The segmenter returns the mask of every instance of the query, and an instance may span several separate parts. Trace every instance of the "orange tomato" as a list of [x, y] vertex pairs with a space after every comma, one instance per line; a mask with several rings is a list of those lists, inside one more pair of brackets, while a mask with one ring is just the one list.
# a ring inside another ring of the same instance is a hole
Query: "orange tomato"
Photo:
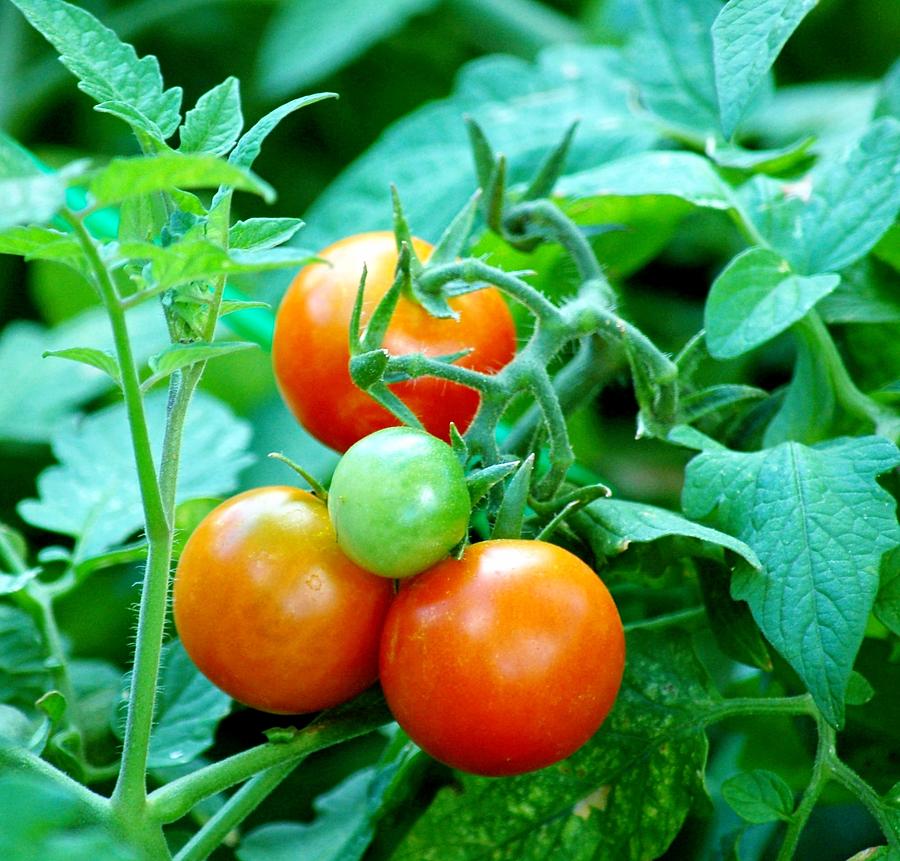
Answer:
[[204, 675], [237, 700], [261, 710], [278, 713], [304, 713], [326, 708], [350, 699], [375, 682], [377, 677], [378, 645], [383, 622], [392, 597], [392, 582], [359, 568], [340, 551], [324, 503], [305, 491], [290, 487], [263, 487], [239, 494], [212, 510], [192, 533], [179, 560], [174, 583], [174, 614], [176, 629], [187, 652]]
[[[367, 268], [363, 324], [394, 281], [397, 254], [394, 235], [388, 231], [353, 235], [325, 249], [319, 256], [329, 262], [309, 265], [298, 274], [285, 295], [277, 315], [273, 349], [274, 373], [284, 400], [302, 425], [316, 438], [340, 452], [354, 443], [374, 431], [400, 423], [386, 410], [353, 383], [348, 370], [349, 354], [348, 338], [349, 322], [364, 264]], [[474, 348], [457, 364], [485, 372], [496, 372], [511, 360], [515, 352], [515, 330], [512, 316], [501, 294], [493, 287], [453, 298], [449, 304], [460, 314], [458, 320], [434, 318], [414, 301], [400, 297], [383, 345], [392, 354], [424, 353], [435, 357]], [[472, 389], [430, 376], [395, 384], [390, 387], [418, 417], [429, 432], [447, 441], [451, 421], [464, 433], [477, 411], [480, 395]], [[419, 259], [427, 259], [433, 246], [417, 238], [412, 242]]]

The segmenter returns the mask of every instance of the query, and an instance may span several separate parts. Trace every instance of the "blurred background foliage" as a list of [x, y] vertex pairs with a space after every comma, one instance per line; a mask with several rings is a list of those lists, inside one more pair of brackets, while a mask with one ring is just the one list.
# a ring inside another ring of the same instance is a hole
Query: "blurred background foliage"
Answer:
[[[397, 181], [414, 231], [432, 240], [477, 184], [467, 154], [462, 115], [470, 112], [483, 122], [496, 147], [510, 153], [513, 177], [526, 173], [576, 116], [587, 116], [571, 157], [583, 168], [651, 147], [661, 133], [631, 108], [625, 79], [634, 73], [635, 53], [627, 48], [641, 28], [634, 0], [87, 0], [80, 2], [144, 54], [157, 54], [167, 83], [184, 87], [186, 105], [230, 74], [240, 78], [246, 125], [287, 98], [315, 91], [334, 91], [341, 96], [291, 115], [268, 140], [255, 169], [280, 192], [272, 208], [244, 196], [235, 201], [236, 216], [275, 215], [307, 217], [296, 243], [314, 250], [343, 235], [390, 226], [388, 183]], [[111, 392], [69, 365], [39, 358], [44, 350], [96, 341], [105, 321], [87, 311], [94, 303], [89, 287], [61, 266], [0, 256], [0, 519], [22, 527], [14, 503], [35, 494], [35, 475], [53, 460], [48, 442], [53, 429], [79, 412], [106, 403]], [[819, 152], [859, 131], [870, 114], [900, 46], [900, 3], [883, 0], [822, 0], [792, 38], [776, 65], [778, 111], [763, 102], [744, 127], [744, 145], [779, 148], [813, 131]], [[623, 309], [662, 349], [675, 353], [701, 328], [706, 290], [717, 271], [742, 244], [726, 214], [655, 197], [651, 212], [633, 208], [589, 214], [592, 221], [626, 222], [630, 234], [597, 239], [598, 250], [620, 289]], [[125, 125], [95, 111], [47, 46], [9, 3], [0, 5], [0, 128], [54, 167], [83, 156], [99, 159], [135, 150]], [[674, 506], [681, 488], [684, 453], [656, 441], [634, 441], [635, 404], [626, 378], [612, 380], [594, 404], [571, 418], [573, 439], [582, 462], [599, 472], [621, 497]], [[244, 487], [292, 480], [281, 465], [265, 460], [267, 451], [281, 450], [325, 476], [337, 458], [301, 431], [277, 397], [268, 354], [261, 350], [222, 358], [209, 366], [204, 385], [252, 424], [256, 462], [241, 475]], [[101, 572], [59, 610], [76, 656], [125, 663], [137, 575], [125, 567]], [[382, 742], [373, 736], [322, 754], [287, 783], [259, 819], [311, 817], [313, 797], [377, 756]], [[710, 363], [709, 377], [773, 388], [788, 382], [792, 349], [785, 338], [737, 366]], [[865, 388], [900, 377], [900, 343], [894, 342], [895, 368], [866, 364], [872, 338], [890, 338], [878, 325], [837, 330], [854, 372]], [[257, 713], [239, 710], [224, 722], [216, 755], [241, 747], [243, 738], [269, 724]], [[704, 857], [713, 828], [685, 829], [670, 857]], [[161, 322], [134, 320], [139, 354], [150, 355], [162, 342]], [[276, 305], [291, 276], [283, 274], [240, 286]], [[587, 74], [574, 45], [609, 45], [595, 77]], [[542, 284], [550, 293], [564, 291], [569, 273], [548, 259]], [[524, 264], [486, 237], [479, 248], [507, 266]], [[740, 749], [739, 733], [728, 742], [722, 774]], [[411, 806], [410, 815], [428, 800], [426, 791]], [[574, 67], [579, 85], [563, 87]], [[620, 118], [615, 130], [602, 126], [608, 117]], [[654, 230], [639, 230], [642, 216]]]

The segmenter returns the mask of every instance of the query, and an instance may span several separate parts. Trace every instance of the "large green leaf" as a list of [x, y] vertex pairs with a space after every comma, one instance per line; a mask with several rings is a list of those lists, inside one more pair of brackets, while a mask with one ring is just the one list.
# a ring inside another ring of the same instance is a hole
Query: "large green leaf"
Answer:
[[695, 797], [702, 795], [707, 743], [703, 728], [704, 713], [719, 701], [691, 647], [689, 637], [675, 630], [663, 633], [635, 632], [628, 636], [625, 675], [616, 705], [599, 732], [574, 757], [529, 775], [500, 780], [460, 775], [460, 787], [444, 788], [391, 856], [391, 861], [468, 861], [473, 858], [489, 858], [493, 861], [550, 861], [554, 859], [616, 858], [625, 861], [660, 857], [678, 832]]
[[[43, 471], [38, 478], [39, 499], [24, 500], [19, 506], [19, 514], [31, 525], [76, 538], [74, 557], [76, 561], [98, 554], [121, 543], [143, 526], [143, 511], [124, 405], [118, 404], [93, 414], [77, 424], [66, 424], [53, 435], [52, 448], [60, 463]], [[246, 423], [235, 418], [223, 404], [201, 393], [195, 397], [185, 425], [177, 499], [181, 500], [222, 495], [234, 490], [240, 470], [251, 461], [246, 451], [251, 431]], [[147, 397], [145, 404], [152, 445], [157, 459], [161, 450], [166, 412], [166, 394], [161, 392]]]
[[812, 447], [790, 442], [762, 452], [740, 453], [723, 449], [701, 453], [688, 464], [682, 504], [690, 517], [707, 518], [719, 528], [745, 541], [759, 555], [764, 570], [737, 569], [732, 586], [733, 596], [747, 601], [763, 633], [800, 675], [828, 720], [837, 726], [843, 722], [845, 688], [878, 590], [880, 558], [900, 542], [895, 501], [875, 478], [900, 463], [900, 451], [883, 437], [835, 440]]
[[710, 29], [721, 7], [718, 0], [640, 0], [639, 5], [643, 27], [629, 43], [628, 58], [631, 75], [638, 84], [642, 100], [648, 108], [670, 126], [696, 136], [714, 136], [720, 127]]
[[658, 135], [648, 121], [632, 114], [621, 54], [606, 47], [567, 46], [545, 49], [534, 64], [506, 56], [485, 57], [462, 68], [452, 97], [426, 106], [389, 127], [367, 153], [345, 170], [311, 208], [303, 241], [319, 247], [355, 231], [388, 228], [391, 223], [390, 183], [397, 185], [409, 223], [416, 234], [435, 242], [472, 194], [477, 183], [463, 117], [470, 114], [486, 132], [493, 147], [509, 156], [511, 182], [528, 181], [550, 149], [556, 146], [569, 122], [581, 121], [566, 163], [572, 173], [651, 147]]

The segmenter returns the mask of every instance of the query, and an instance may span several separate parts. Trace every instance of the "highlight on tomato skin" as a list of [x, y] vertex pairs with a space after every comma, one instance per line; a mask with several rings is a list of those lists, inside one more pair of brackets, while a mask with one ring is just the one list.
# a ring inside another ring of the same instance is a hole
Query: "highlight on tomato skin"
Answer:
[[307, 713], [337, 705], [357, 695], [376, 681], [379, 640], [385, 616], [392, 599], [392, 583], [357, 566], [339, 550], [324, 502], [309, 493], [294, 487], [276, 486], [256, 488], [228, 499], [207, 515], [188, 539], [174, 578], [173, 609], [176, 628], [187, 653], [205, 676], [238, 701], [261, 710], [276, 713]]
[[625, 657], [624, 631], [615, 603], [601, 580], [585, 563], [561, 547], [540, 541], [493, 540], [471, 545], [460, 560], [447, 559], [403, 584], [387, 616], [381, 644], [380, 679], [389, 707], [402, 728], [429, 754], [453, 768], [485, 776], [510, 776], [546, 767], [571, 755], [594, 735], [613, 706], [621, 684]]
[[[376, 430], [400, 424], [394, 416], [354, 384], [349, 373], [349, 323], [363, 268], [367, 268], [363, 325], [393, 282], [397, 258], [395, 234], [386, 231], [352, 235], [326, 248], [318, 256], [327, 262], [310, 264], [301, 270], [288, 289], [277, 312], [273, 349], [273, 364], [277, 383], [284, 400], [302, 426], [323, 443], [341, 452]], [[489, 373], [497, 372], [515, 356], [516, 336], [512, 314], [497, 288], [487, 288], [450, 299], [459, 319], [440, 319], [432, 316], [415, 302], [401, 295], [384, 339], [384, 347], [392, 354], [422, 353], [432, 356], [448, 355], [471, 349], [470, 353], [457, 361], [458, 365]], [[479, 394], [464, 386], [429, 376], [390, 385], [392, 389], [418, 417], [428, 432], [447, 441], [451, 422], [464, 433], [479, 407]], [[423, 262], [434, 248], [422, 239], [413, 239], [414, 250]]]

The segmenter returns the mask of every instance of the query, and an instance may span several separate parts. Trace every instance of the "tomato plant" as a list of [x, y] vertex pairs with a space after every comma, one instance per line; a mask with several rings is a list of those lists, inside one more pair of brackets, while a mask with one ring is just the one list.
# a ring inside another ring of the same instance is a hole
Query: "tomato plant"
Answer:
[[[318, 255], [324, 262], [307, 265], [293, 281], [278, 309], [273, 347], [274, 369], [281, 393], [301, 424], [319, 440], [342, 452], [371, 432], [397, 423], [397, 419], [353, 384], [349, 372], [348, 326], [362, 273], [366, 267], [364, 321], [391, 286], [397, 261], [396, 239], [391, 232], [375, 232], [351, 236], [328, 247]], [[453, 298], [450, 303], [459, 318], [437, 319], [409, 297], [401, 295], [383, 344], [393, 354], [422, 353], [432, 357], [472, 350], [458, 361], [459, 366], [485, 371], [499, 371], [512, 357], [515, 350], [515, 327], [508, 309], [498, 291], [487, 289]], [[393, 384], [391, 388], [435, 436], [447, 439], [451, 421], [464, 433], [478, 408], [478, 394], [471, 389], [445, 380], [425, 378]], [[421, 260], [429, 258], [430, 244], [414, 237], [412, 245]]]
[[472, 544], [460, 559], [447, 559], [403, 585], [388, 615], [381, 644], [380, 673], [385, 696], [394, 716], [414, 741], [438, 760], [470, 773], [497, 776], [518, 774], [547, 766], [572, 754], [595, 733], [613, 705], [621, 683], [625, 654], [624, 632], [614, 601], [600, 579], [582, 560], [558, 546], [539, 541], [503, 540]]
[[[739, 858], [748, 861], [900, 857], [897, 750], [900, 745], [900, 303], [896, 288], [900, 257], [900, 5], [876, 0], [456, 0], [386, 4], [374, 18], [355, 0], [238, 4], [0, 0], [0, 639], [0, 857], [126, 861], [261, 861], [325, 856], [343, 861]], [[89, 6], [186, 75], [184, 90], [87, 10]], [[337, 544], [354, 539], [381, 575], [426, 570], [395, 583], [352, 562]], [[268, 453], [295, 466], [317, 498], [282, 484]], [[317, 444], [285, 406], [278, 385], [304, 423], [346, 458]], [[343, 90], [289, 98], [318, 78]], [[67, 97], [58, 86], [65, 67], [78, 79]]]
[[174, 582], [173, 605], [175, 624], [183, 646], [202, 672], [218, 686], [243, 703], [269, 712], [298, 713], [316, 711], [345, 702], [372, 684], [377, 676], [377, 644], [392, 594], [390, 584], [355, 565], [338, 549], [324, 502], [304, 491], [288, 487], [264, 487], [241, 493], [220, 505], [204, 518], [191, 535], [180, 558]]
[[425, 432], [408, 428], [385, 428], [357, 442], [344, 454], [334, 473], [328, 498], [328, 507], [340, 547], [353, 560], [368, 570], [386, 577], [403, 578], [423, 570], [444, 557], [466, 535], [471, 505], [463, 469], [450, 446]]

